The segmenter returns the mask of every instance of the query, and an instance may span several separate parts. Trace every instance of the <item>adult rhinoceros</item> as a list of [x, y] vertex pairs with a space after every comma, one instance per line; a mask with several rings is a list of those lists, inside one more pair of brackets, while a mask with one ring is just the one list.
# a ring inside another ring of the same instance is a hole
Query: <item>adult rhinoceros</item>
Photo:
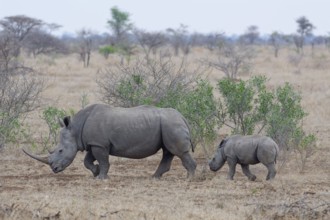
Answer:
[[[93, 104], [81, 110], [71, 119], [67, 117], [60, 121], [61, 128], [60, 135], [60, 140], [58, 146], [48, 156], [35, 156], [23, 150], [29, 156], [37, 160], [50, 165], [54, 173], [62, 171], [72, 163], [78, 151], [87, 151], [84, 161], [84, 164], [87, 169], [91, 170], [94, 176], [100, 179], [108, 178], [107, 174], [110, 166], [109, 161], [109, 155], [137, 159], [148, 157], [156, 153], [159, 149], [163, 149], [163, 157], [153, 177], [159, 178], [170, 169], [171, 163], [175, 155], [181, 159], [183, 165], [188, 172], [188, 177], [193, 176], [196, 168], [196, 163], [189, 153], [192, 146], [189, 128], [185, 119], [178, 111], [170, 108], [159, 108], [148, 106], [141, 106], [130, 108], [111, 107], [103, 104]], [[99, 164], [94, 164], [95, 159]]]
[[269, 180], [274, 178], [276, 174], [275, 165], [279, 150], [278, 146], [270, 137], [255, 135], [242, 136], [240, 135], [235, 135], [225, 139], [220, 143], [213, 159], [209, 163], [210, 168], [212, 171], [216, 171], [220, 169], [224, 164], [227, 160], [229, 167], [228, 179], [232, 180], [235, 173], [236, 163], [240, 164], [243, 172], [250, 180], [254, 181], [257, 177], [251, 173], [249, 169], [249, 165], [260, 163], [260, 162], [266, 166], [268, 170], [268, 174], [265, 180]]

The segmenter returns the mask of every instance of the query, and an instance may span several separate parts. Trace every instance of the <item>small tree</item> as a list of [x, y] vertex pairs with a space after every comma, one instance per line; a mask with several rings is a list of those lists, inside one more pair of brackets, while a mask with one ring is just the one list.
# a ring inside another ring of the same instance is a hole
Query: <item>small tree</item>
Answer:
[[258, 39], [260, 34], [259, 35], [258, 27], [254, 25], [252, 25], [248, 27], [245, 33], [246, 34], [243, 34], [240, 38], [240, 39], [243, 43], [251, 45], [255, 44]]
[[28, 51], [28, 52], [33, 54], [34, 57], [41, 54], [59, 53], [63, 53], [66, 49], [65, 46], [61, 40], [54, 36], [44, 31], [40, 30], [35, 30], [30, 33], [26, 38], [24, 42], [24, 46]]
[[79, 42], [78, 47], [78, 52], [80, 56], [80, 58], [83, 63], [84, 67], [88, 67], [90, 62], [92, 47], [93, 49], [93, 35], [92, 31], [84, 29], [82, 29], [82, 30], [78, 32], [78, 38]]
[[146, 59], [148, 62], [150, 54], [152, 51], [155, 55], [157, 49], [164, 45], [166, 41], [166, 38], [164, 34], [160, 32], [151, 32], [151, 33], [141, 30], [136, 29], [134, 32], [138, 42], [142, 48], [146, 56]]
[[4, 19], [0, 20], [0, 25], [6, 33], [10, 35], [15, 41], [17, 45], [14, 55], [16, 57], [18, 57], [20, 53], [20, 50], [22, 46], [23, 42], [28, 35], [30, 33], [34, 30], [39, 28], [43, 25], [43, 21], [22, 15], [16, 15], [18, 16], [13, 16], [5, 17]]
[[99, 53], [103, 55], [107, 60], [109, 56], [109, 55], [115, 53], [117, 50], [118, 49], [113, 46], [109, 45], [107, 46], [102, 47], [99, 49]]
[[315, 28], [313, 24], [304, 16], [301, 17], [296, 20], [298, 27], [297, 31], [298, 35], [296, 36], [295, 36], [294, 40], [297, 50], [298, 54], [301, 50], [302, 53], [305, 40], [306, 37], [312, 34], [313, 29]]
[[179, 49], [181, 48], [185, 55], [189, 53], [190, 49], [190, 45], [191, 43], [189, 40], [188, 35], [187, 37], [188, 29], [187, 31], [188, 26], [183, 24], [180, 24], [180, 27], [176, 29], [170, 28], [169, 27], [166, 31], [171, 35], [170, 42], [170, 43], [174, 49], [175, 55], [178, 56], [179, 54]]
[[278, 54], [282, 44], [284, 43], [283, 36], [279, 33], [276, 31], [274, 31], [270, 36], [269, 40], [269, 44], [273, 47], [274, 51], [274, 57], [277, 58], [278, 56]]
[[15, 65], [14, 66], [15, 55], [18, 48], [17, 47], [17, 43], [15, 39], [11, 37], [8, 33], [2, 32], [0, 32], [0, 67], [1, 71], [9, 71], [9, 69], [14, 67]]
[[239, 74], [245, 72], [249, 71], [249, 69], [251, 66], [250, 60], [251, 60], [253, 56], [253, 52], [252, 48], [240, 45], [235, 45], [225, 44], [220, 48], [219, 48], [217, 56], [217, 60], [204, 60], [204, 63], [208, 63], [210, 66], [223, 72], [226, 76], [227, 77], [231, 79], [236, 79]]
[[222, 48], [226, 43], [226, 41], [224, 33], [211, 33], [206, 36], [204, 42], [203, 42], [208, 50], [213, 51], [216, 49]]
[[111, 8], [111, 17], [112, 19], [107, 22], [110, 28], [111, 28], [115, 38], [115, 44], [121, 44], [126, 41], [125, 40], [127, 36], [128, 30], [129, 32], [132, 28], [132, 23], [130, 23], [130, 16], [128, 12], [121, 11], [121, 10], [116, 7], [112, 7], [114, 8]]

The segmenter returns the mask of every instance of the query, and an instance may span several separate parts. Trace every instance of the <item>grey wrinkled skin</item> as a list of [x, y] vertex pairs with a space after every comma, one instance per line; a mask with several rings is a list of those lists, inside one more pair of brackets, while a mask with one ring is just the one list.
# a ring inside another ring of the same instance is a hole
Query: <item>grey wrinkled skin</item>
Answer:
[[27, 154], [31, 157], [39, 161], [49, 164], [53, 172], [57, 173], [62, 171], [72, 163], [78, 151], [87, 151], [84, 161], [85, 167], [90, 170], [94, 176], [100, 179], [104, 179], [109, 178], [107, 174], [110, 166], [109, 159], [109, 155], [137, 159], [144, 158], [153, 155], [161, 149], [163, 150], [163, 156], [159, 165], [153, 177], [160, 178], [163, 174], [169, 170], [174, 156], [178, 156], [181, 160], [188, 173], [188, 177], [193, 177], [196, 167], [196, 163], [189, 152], [192, 147], [190, 133], [188, 125], [184, 117], [176, 110], [169, 108], [159, 108], [148, 106], [142, 106], [130, 108], [119, 108], [101, 104], [93, 104], [81, 110], [71, 119], [67, 117], [60, 121], [61, 128], [60, 135], [60, 141], [55, 150], [50, 153], [47, 157], [41, 157], [33, 155], [23, 150]]
[[275, 163], [278, 155], [279, 149], [277, 145], [271, 138], [264, 136], [252, 135], [248, 136], [234, 135], [223, 140], [218, 147], [213, 159], [209, 162], [209, 166], [212, 171], [217, 171], [222, 168], [226, 161], [227, 161], [229, 168], [227, 179], [233, 180], [236, 168], [236, 164], [240, 164], [243, 172], [248, 178], [250, 180], [254, 181], [257, 177], [250, 172], [249, 165], [260, 163], [264, 164], [268, 170], [268, 174], [265, 180], [270, 180], [274, 178], [276, 174]]

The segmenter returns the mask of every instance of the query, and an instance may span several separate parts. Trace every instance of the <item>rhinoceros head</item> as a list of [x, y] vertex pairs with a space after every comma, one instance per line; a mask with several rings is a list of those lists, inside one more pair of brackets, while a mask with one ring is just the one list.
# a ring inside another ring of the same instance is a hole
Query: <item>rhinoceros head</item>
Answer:
[[47, 164], [50, 165], [50, 166], [54, 173], [57, 173], [63, 171], [66, 167], [70, 165], [74, 159], [78, 150], [76, 142], [74, 136], [73, 132], [71, 130], [71, 121], [69, 116], [63, 119], [59, 120], [60, 126], [61, 124], [60, 139], [59, 143], [57, 146], [53, 151], [51, 151], [49, 155], [45, 156], [39, 156], [33, 155], [27, 152], [23, 149], [24, 153], [25, 153], [34, 159]]
[[224, 146], [226, 142], [226, 140], [222, 140], [218, 147], [216, 152], [212, 160], [209, 161], [209, 166], [212, 171], [216, 171], [222, 168], [222, 167], [225, 163], [226, 162], [226, 158], [224, 154]]

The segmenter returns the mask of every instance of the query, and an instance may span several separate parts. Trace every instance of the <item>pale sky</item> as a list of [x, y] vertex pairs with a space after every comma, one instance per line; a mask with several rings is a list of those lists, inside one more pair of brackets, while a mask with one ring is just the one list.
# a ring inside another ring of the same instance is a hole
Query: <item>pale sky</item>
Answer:
[[255, 25], [258, 27], [261, 34], [269, 34], [274, 31], [278, 31], [287, 34], [295, 33], [297, 28], [296, 19], [302, 16], [306, 16], [307, 18], [316, 28], [313, 33], [317, 35], [328, 35], [330, 32], [330, 0], [161, 0], [65, 0], [0, 0], [0, 20], [7, 16], [24, 15], [42, 20], [48, 23], [55, 23], [61, 25], [60, 33], [64, 32], [75, 33], [84, 28], [100, 33], [106, 32], [110, 33], [110, 29], [107, 26], [107, 20], [111, 19], [110, 8], [116, 6], [122, 11], [129, 12], [132, 23], [137, 27], [149, 31], [164, 31], [168, 28], [177, 28], [182, 24], [187, 25], [189, 32], [199, 32], [204, 33], [219, 32], [223, 32], [228, 35], [244, 33], [248, 26]]

